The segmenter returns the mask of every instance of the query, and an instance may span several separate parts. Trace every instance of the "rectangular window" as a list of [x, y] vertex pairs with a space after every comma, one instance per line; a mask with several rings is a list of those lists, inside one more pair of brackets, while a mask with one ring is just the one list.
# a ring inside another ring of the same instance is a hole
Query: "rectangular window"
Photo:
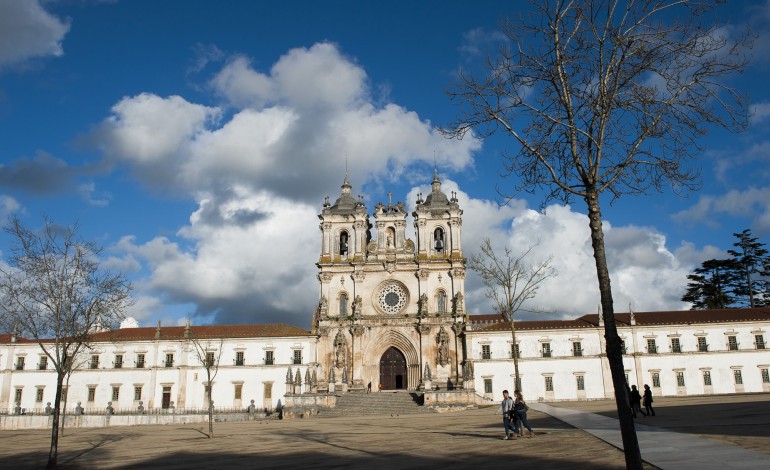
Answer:
[[572, 346], [573, 356], [577, 357], [582, 356], [582, 343], [576, 341], [572, 343]]
[[293, 364], [298, 365], [298, 364], [302, 364], [303, 361], [302, 356], [302, 350], [294, 350], [293, 353]]
[[48, 357], [46, 356], [40, 356], [38, 367], [39, 370], [46, 370], [47, 368]]
[[167, 369], [174, 366], [174, 354], [172, 353], [167, 353], [165, 356], [165, 361], [164, 365]]
[[742, 373], [740, 369], [735, 369], [733, 370], [734, 380], [736, 385], [742, 385], [743, 383], [742, 377]]
[[660, 374], [657, 372], [653, 372], [651, 375], [652, 379], [652, 383], [654, 388], [660, 388]]
[[123, 355], [121, 354], [117, 354], [119, 355], [115, 355], [115, 362], [114, 366], [117, 370], [118, 369], [123, 367]]
[[755, 335], [755, 341], [756, 349], [765, 349], [765, 343], [763, 335], [759, 334], [760, 335]]
[[239, 400], [241, 399], [242, 395], [242, 384], [235, 384], [234, 387], [234, 399]]
[[685, 381], [684, 372], [682, 371], [676, 371], [676, 374], [677, 386], [682, 387], [686, 386], [685, 385]]
[[656, 340], [652, 338], [648, 338], [650, 339], [647, 339], [647, 352], [650, 354], [655, 354], [657, 353], [657, 349]]
[[112, 389], [112, 399], [113, 401], [117, 401], [119, 400], [119, 396], [120, 388], [119, 386], [113, 386]]
[[583, 391], [585, 390], [584, 377], [583, 375], [577, 375], [576, 378], [577, 390], [579, 391]]
[[213, 352], [206, 352], [204, 366], [208, 368], [214, 367], [215, 363], [215, 353]]
[[267, 399], [271, 399], [272, 397], [272, 382], [268, 383], [264, 383], [264, 398]]
[[486, 394], [492, 394], [493, 392], [493, 388], [492, 379], [485, 378], [484, 381], [484, 389]]
[[91, 368], [89, 369], [98, 369], [99, 365], [99, 356], [97, 355], [92, 355], [91, 358], [89, 367]]
[[542, 356], [545, 358], [551, 357], [551, 350], [550, 343], [542, 343]]
[[17, 357], [16, 366], [16, 370], [23, 370], [24, 368], [25, 361], [25, 357], [23, 356], [19, 356]]
[[621, 350], [623, 355], [625, 355], [627, 354], [627, 350], [625, 340], [621, 340]]
[[520, 358], [521, 356], [518, 342], [517, 344], [513, 345], [512, 344], [511, 353], [511, 358], [516, 357]]
[[482, 359], [489, 359], [491, 358], [491, 354], [490, 345], [482, 345]]
[[15, 391], [15, 403], [16, 403], [20, 404], [22, 399], [22, 388], [16, 388]]
[[680, 339], [678, 338], [672, 338], [671, 341], [671, 349], [673, 353], [680, 353], [682, 352], [681, 348]]
[[551, 376], [547, 376], [543, 379], [545, 379], [545, 390], [548, 392], [553, 392], [553, 379]]
[[706, 370], [707, 371], [703, 371], [703, 381], [705, 386], [711, 386], [712, 384], [711, 376], [710, 371]]
[[701, 336], [697, 338], [698, 350], [700, 352], [707, 352], [708, 350], [708, 345], [706, 341], [706, 337]]
[[273, 365], [274, 363], [274, 352], [272, 351], [266, 351], [265, 354], [265, 364], [268, 365]]
[[141, 400], [142, 390], [142, 386], [134, 386], [134, 401], [138, 401]]
[[36, 402], [40, 403], [43, 402], [44, 388], [42, 387], [40, 387], [36, 389]]
[[731, 350], [738, 350], [738, 346], [737, 337], [735, 336], [728, 336], [728, 349]]
[[137, 353], [136, 367], [139, 368], [144, 368], [145, 366], [145, 354], [141, 353], [139, 353], [138, 355]]
[[763, 384], [764, 383], [770, 383], [770, 370], [767, 368], [761, 368], [760, 370]]
[[237, 351], [236, 354], [235, 365], [238, 366], [243, 366], [244, 364], [244, 352], [242, 351]]
[[88, 391], [87, 400], [89, 402], [93, 402], [95, 401], [95, 397], [96, 387], [90, 386], [92, 387], [88, 387]]

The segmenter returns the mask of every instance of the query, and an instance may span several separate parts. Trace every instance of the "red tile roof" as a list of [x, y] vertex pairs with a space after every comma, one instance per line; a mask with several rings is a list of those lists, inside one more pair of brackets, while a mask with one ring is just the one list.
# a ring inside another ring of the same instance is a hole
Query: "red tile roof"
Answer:
[[[770, 307], [756, 308], [723, 309], [711, 310], [666, 311], [652, 312], [634, 312], [634, 316], [637, 326], [673, 325], [715, 323], [728, 323], [762, 321], [770, 321]], [[595, 328], [599, 327], [599, 314], [588, 314], [572, 320], [524, 320], [516, 321], [516, 330], [522, 330]], [[498, 322], [484, 327], [480, 327], [475, 331], [506, 331], [510, 329], [509, 325], [498, 316]], [[631, 313], [615, 313], [616, 325], [622, 327], [630, 326]], [[493, 315], [470, 315], [470, 324], [483, 324], [483, 321], [476, 322], [475, 317], [481, 317], [485, 320]]]
[[[312, 336], [308, 331], [291, 325], [283, 324], [245, 324], [241, 325], [222, 325], [190, 326], [190, 338], [224, 338], [228, 339], [237, 338], [284, 337], [293, 337]], [[156, 338], [157, 327], [143, 327], [141, 328], [125, 328], [96, 333], [91, 336], [93, 341], [107, 341], [111, 342], [124, 341], [150, 341]], [[160, 326], [160, 340], [180, 340], [185, 338], [185, 326]], [[1, 334], [0, 343], [10, 343], [11, 334]], [[19, 337], [19, 342], [29, 342], [31, 341]]]

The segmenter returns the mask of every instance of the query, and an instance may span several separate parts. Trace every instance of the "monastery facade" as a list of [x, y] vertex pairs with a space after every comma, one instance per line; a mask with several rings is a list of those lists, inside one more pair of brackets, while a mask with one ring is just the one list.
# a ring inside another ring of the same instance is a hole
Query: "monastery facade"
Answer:
[[[545, 401], [605, 399], [614, 397], [600, 316], [592, 313], [573, 320], [516, 322], [516, 343], [509, 325], [496, 315], [468, 315], [464, 301], [465, 259], [462, 248], [462, 213], [456, 196], [443, 193], [439, 177], [435, 173], [430, 194], [418, 197], [411, 215], [416, 239], [407, 238], [408, 212], [402, 202], [377, 203], [371, 216], [361, 197], [354, 197], [346, 175], [336, 202], [324, 201], [320, 215], [319, 299], [308, 330], [288, 325], [252, 325], [127, 328], [93, 334], [93, 348], [82, 354], [67, 384], [67, 413], [79, 406], [84, 412], [103, 411], [108, 405], [117, 412], [199, 409], [208, 407], [209, 393], [216, 409], [274, 409], [280, 406], [329, 406], [333, 395], [362, 392], [368, 387], [423, 393], [426, 405], [476, 404], [498, 399], [503, 389], [514, 389], [513, 356], [518, 353], [521, 386], [528, 398]], [[724, 310], [622, 313], [615, 316], [624, 346], [624, 363], [629, 384], [649, 384], [655, 396], [770, 392], [770, 355], [766, 350], [770, 321], [770, 308]], [[39, 343], [14, 335], [0, 333], [0, 414], [43, 413], [55, 396], [56, 375]], [[216, 375], [209, 383], [205, 360], [216, 360]], [[202, 358], [195, 343], [207, 353]]]

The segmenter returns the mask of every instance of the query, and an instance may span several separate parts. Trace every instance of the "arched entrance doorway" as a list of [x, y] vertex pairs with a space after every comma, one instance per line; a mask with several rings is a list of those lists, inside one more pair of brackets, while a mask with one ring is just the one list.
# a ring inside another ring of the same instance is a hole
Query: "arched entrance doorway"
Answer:
[[401, 351], [394, 347], [390, 347], [382, 356], [380, 362], [380, 383], [384, 390], [406, 389], [408, 385], [407, 376], [407, 366], [405, 357]]

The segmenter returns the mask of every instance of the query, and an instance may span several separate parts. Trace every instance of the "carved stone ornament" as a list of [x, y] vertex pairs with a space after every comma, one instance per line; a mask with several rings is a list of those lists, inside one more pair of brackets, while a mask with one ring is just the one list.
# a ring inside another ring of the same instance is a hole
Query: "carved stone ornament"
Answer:
[[419, 276], [421, 280], [427, 280], [430, 274], [430, 271], [427, 269], [420, 269], [418, 273]]
[[404, 251], [408, 253], [412, 253], [415, 251], [415, 247], [414, 243], [411, 239], [407, 239], [404, 246]]
[[449, 336], [445, 330], [443, 326], [442, 326], [437, 336], [438, 350], [438, 354], [437, 361], [441, 366], [445, 366], [449, 361], [449, 354], [448, 350]]
[[377, 250], [377, 245], [376, 241], [373, 241], [368, 244], [367, 249], [368, 253], [375, 253]]
[[463, 330], [464, 326], [462, 323], [454, 323], [451, 328], [455, 335], [459, 335]]
[[420, 334], [427, 334], [430, 332], [431, 328], [429, 325], [421, 324], [420, 324], [416, 326], [417, 330]]
[[335, 356], [335, 367], [341, 368], [345, 366], [347, 357], [347, 340], [341, 329], [336, 334], [334, 342]]
[[351, 276], [351, 277], [355, 282], [359, 282], [359, 283], [364, 281], [366, 277], [365, 273], [361, 271], [355, 271]]
[[355, 336], [361, 336], [365, 331], [365, 327], [364, 327], [360, 325], [354, 325], [350, 330], [351, 334]]
[[395, 262], [391, 261], [388, 261], [383, 263], [384, 264], [384, 268], [387, 272], [392, 274], [395, 270], [396, 266]]
[[320, 273], [321, 280], [325, 282], [329, 282], [333, 279], [333, 275], [330, 273], [322, 273], [321, 275]]
[[458, 279], [464, 279], [466, 274], [464, 269], [460, 268], [455, 268], [450, 271], [450, 274], [453, 278]]

